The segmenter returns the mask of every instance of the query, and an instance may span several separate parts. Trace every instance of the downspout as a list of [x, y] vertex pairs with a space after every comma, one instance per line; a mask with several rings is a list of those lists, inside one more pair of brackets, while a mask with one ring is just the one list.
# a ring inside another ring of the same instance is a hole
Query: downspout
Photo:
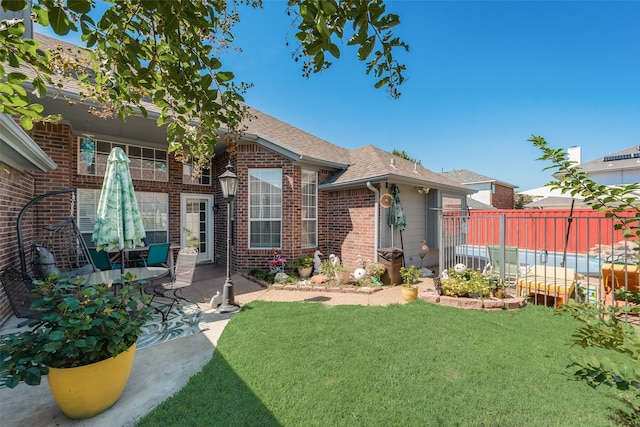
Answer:
[[366, 184], [369, 189], [375, 194], [374, 215], [374, 253], [373, 258], [374, 262], [378, 262], [378, 255], [379, 233], [379, 191], [373, 186], [372, 186], [371, 182], [367, 182]]

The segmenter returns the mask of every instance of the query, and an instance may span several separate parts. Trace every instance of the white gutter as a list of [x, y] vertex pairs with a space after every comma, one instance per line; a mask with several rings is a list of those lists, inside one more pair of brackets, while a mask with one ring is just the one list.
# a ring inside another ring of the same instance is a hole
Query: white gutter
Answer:
[[55, 170], [58, 166], [11, 117], [5, 114], [0, 114], [0, 159], [9, 165], [19, 170], [41, 171], [44, 172]]
[[379, 233], [379, 198], [380, 192], [371, 184], [370, 180], [366, 184], [369, 189], [375, 194], [374, 215], [374, 254], [373, 258], [374, 262], [378, 262], [378, 255]]

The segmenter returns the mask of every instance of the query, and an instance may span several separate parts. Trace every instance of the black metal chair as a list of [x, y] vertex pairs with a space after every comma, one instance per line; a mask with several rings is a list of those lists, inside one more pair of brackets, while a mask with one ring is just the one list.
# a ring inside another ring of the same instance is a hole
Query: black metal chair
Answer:
[[[175, 303], [179, 300], [189, 301], [179, 295], [181, 289], [191, 285], [196, 265], [198, 254], [197, 248], [189, 247], [185, 247], [180, 250], [178, 254], [175, 270], [175, 277], [170, 281], [145, 287], [144, 292], [153, 296], [149, 304], [162, 315], [163, 321], [166, 321]], [[166, 311], [152, 304], [156, 297], [171, 299], [171, 303]]]
[[28, 275], [13, 267], [8, 267], [0, 273], [0, 278], [11, 307], [16, 317], [28, 319], [19, 324], [18, 327], [22, 327], [32, 320], [40, 320], [41, 314], [30, 311], [31, 303], [30, 293], [34, 288], [33, 280]]

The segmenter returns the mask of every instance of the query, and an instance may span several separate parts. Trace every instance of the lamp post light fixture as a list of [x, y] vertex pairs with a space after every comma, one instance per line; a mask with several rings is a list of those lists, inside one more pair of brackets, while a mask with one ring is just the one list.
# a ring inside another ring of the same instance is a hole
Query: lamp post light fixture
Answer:
[[[219, 180], [223, 196], [227, 203], [227, 248], [226, 271], [226, 279], [223, 288], [222, 303], [216, 310], [217, 313], [226, 313], [238, 311], [240, 307], [234, 300], [233, 284], [231, 280], [231, 223], [232, 203], [237, 193], [238, 183], [238, 177], [231, 170], [232, 166], [230, 160], [226, 168], [226, 172], [219, 176]], [[211, 304], [214, 302], [212, 297]]]

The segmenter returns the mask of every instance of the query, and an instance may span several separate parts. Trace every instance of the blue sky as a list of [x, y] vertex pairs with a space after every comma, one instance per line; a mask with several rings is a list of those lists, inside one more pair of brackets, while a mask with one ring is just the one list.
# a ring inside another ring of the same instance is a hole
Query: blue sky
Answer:
[[640, 2], [634, 1], [387, 1], [387, 11], [400, 15], [401, 24], [395, 31], [410, 45], [410, 51], [399, 58], [407, 64], [407, 81], [401, 89], [402, 98], [391, 100], [384, 91], [373, 89], [374, 78], [364, 74], [365, 64], [357, 60], [354, 49], [342, 45], [342, 57], [326, 72], [303, 79], [300, 64], [292, 60], [294, 31], [288, 34], [291, 17], [286, 16], [286, 1], [265, 1], [262, 11], [242, 7], [241, 20], [234, 31], [237, 46], [243, 49], [243, 53], [229, 52], [223, 59], [224, 68], [235, 72], [238, 80], [255, 84], [244, 97], [249, 105], [335, 144], [349, 148], [371, 144], [388, 151], [397, 148], [422, 161], [423, 166], [436, 172], [458, 169], [468, 169], [518, 186], [520, 191], [544, 185], [551, 176], [542, 170], [549, 164], [534, 160], [541, 154], [526, 140], [532, 135], [544, 136], [553, 147], [581, 146], [583, 162], [640, 144]]

